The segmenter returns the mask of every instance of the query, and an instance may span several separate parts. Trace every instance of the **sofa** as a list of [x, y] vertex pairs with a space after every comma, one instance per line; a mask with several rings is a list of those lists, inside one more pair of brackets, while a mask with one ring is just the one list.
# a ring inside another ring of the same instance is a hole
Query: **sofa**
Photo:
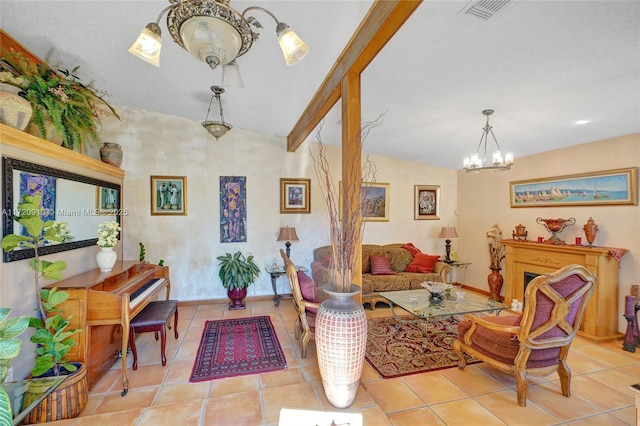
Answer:
[[[411, 243], [394, 243], [384, 245], [362, 244], [362, 302], [370, 304], [370, 309], [374, 310], [377, 302], [387, 302], [379, 294], [380, 292], [413, 289], [422, 289], [421, 283], [427, 281], [446, 282], [451, 268], [447, 263], [438, 260], [440, 256], [424, 254]], [[317, 286], [322, 286], [333, 281], [330, 270], [332, 261], [332, 246], [323, 246], [314, 249], [311, 266], [312, 276]]]

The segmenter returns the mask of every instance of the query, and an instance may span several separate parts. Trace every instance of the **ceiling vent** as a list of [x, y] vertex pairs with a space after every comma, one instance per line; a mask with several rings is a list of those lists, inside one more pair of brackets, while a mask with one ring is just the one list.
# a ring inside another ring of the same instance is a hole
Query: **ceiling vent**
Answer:
[[484, 21], [488, 21], [493, 18], [502, 13], [511, 6], [511, 5], [516, 0], [481, 0], [477, 1], [473, 1], [467, 4], [459, 13], [480, 19]]

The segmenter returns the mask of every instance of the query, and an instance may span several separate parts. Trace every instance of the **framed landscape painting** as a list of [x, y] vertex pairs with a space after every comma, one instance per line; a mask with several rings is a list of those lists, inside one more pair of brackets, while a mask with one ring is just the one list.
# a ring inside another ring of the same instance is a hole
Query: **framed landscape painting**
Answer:
[[280, 178], [280, 213], [310, 213], [310, 201], [311, 197], [310, 192], [310, 179], [300, 179]]
[[414, 185], [414, 220], [434, 220], [439, 219], [440, 189], [440, 186], [434, 185]]
[[187, 198], [187, 178], [184, 176], [150, 176], [151, 192], [151, 215], [187, 215], [187, 210], [186, 202]]
[[[362, 205], [362, 220], [372, 222], [377, 221], [381, 222], [385, 221], [389, 221], [390, 193], [390, 183], [364, 182], [361, 189]], [[342, 181], [339, 184], [339, 213], [341, 218], [342, 212]]]
[[637, 205], [637, 168], [632, 168], [618, 169], [579, 174], [510, 182], [510, 202], [512, 208], [520, 207], [598, 205]]

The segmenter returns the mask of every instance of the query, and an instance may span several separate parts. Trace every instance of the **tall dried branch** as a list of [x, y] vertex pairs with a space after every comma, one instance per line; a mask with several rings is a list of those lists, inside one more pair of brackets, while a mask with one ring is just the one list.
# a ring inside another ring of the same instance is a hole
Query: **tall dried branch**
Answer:
[[[334, 273], [334, 289], [338, 292], [349, 292], [351, 287], [354, 266], [359, 254], [356, 250], [362, 238], [365, 223], [362, 219], [363, 208], [366, 201], [367, 190], [377, 179], [377, 170], [374, 162], [370, 158], [367, 153], [361, 162], [348, 162], [353, 169], [347, 171], [347, 175], [356, 177], [354, 179], [342, 180], [337, 189], [330, 167], [325, 145], [322, 141], [321, 133], [323, 124], [321, 122], [316, 132], [316, 140], [318, 144], [317, 154], [310, 153], [314, 163], [316, 174], [320, 182], [321, 191], [327, 207], [329, 222], [329, 238], [332, 249], [332, 269]], [[372, 121], [364, 122], [357, 136], [361, 141], [361, 146], [371, 130], [382, 124], [384, 113]], [[358, 200], [347, 199], [340, 196], [340, 191], [344, 194], [362, 193]], [[360, 157], [360, 153], [355, 151], [347, 153], [351, 158]], [[356, 149], [359, 144], [350, 144], [351, 149]]]

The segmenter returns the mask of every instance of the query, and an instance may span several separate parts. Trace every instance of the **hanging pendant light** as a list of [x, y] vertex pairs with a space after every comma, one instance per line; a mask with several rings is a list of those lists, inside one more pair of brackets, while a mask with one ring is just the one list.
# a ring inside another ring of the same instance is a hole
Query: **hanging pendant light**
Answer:
[[[224, 121], [223, 110], [221, 102], [221, 96], [225, 91], [225, 89], [219, 86], [211, 86], [212, 94], [207, 114], [205, 121], [201, 123], [204, 128], [213, 136], [218, 140], [218, 139], [223, 136], [234, 127]], [[220, 121], [209, 121], [209, 115], [214, 98], [217, 99], [219, 107], [220, 115]]]
[[[466, 172], [475, 171], [505, 171], [510, 169], [513, 164], [514, 158], [512, 152], [507, 152], [503, 154], [495, 136], [489, 123], [489, 116], [493, 114], [494, 110], [490, 109], [482, 110], [482, 114], [486, 116], [486, 121], [480, 141], [477, 148], [476, 152], [463, 158], [463, 168]], [[497, 147], [493, 152], [491, 162], [487, 162], [487, 141], [490, 133]]]

